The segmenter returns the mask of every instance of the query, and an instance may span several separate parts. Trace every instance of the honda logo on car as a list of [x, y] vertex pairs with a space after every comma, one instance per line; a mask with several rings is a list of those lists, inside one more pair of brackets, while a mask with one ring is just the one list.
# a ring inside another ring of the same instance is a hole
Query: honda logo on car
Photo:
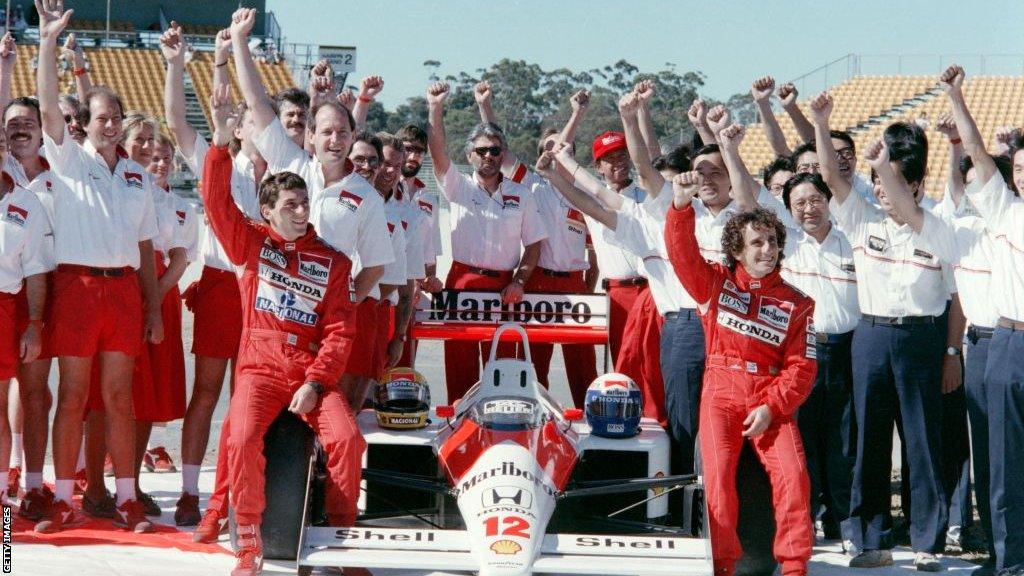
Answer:
[[510, 461], [504, 461], [501, 466], [491, 468], [462, 481], [456, 490], [455, 496], [457, 497], [473, 488], [479, 483], [491, 478], [502, 476], [520, 477], [540, 488], [546, 493], [551, 496], [557, 495], [557, 490], [543, 482], [541, 478], [526, 470], [522, 470], [516, 467], [515, 463]]
[[418, 319], [425, 321], [446, 321], [493, 324], [511, 322], [533, 325], [560, 325], [601, 327], [605, 325], [606, 299], [602, 296], [561, 295], [557, 294], [525, 294], [521, 302], [511, 305], [503, 304], [499, 293], [470, 292], [455, 290], [444, 290], [434, 296], [430, 310], [422, 313]]
[[481, 496], [482, 505], [485, 507], [491, 507], [503, 505], [512, 505], [523, 508], [530, 508], [532, 505], [532, 493], [525, 489], [513, 486], [499, 486], [486, 491]]

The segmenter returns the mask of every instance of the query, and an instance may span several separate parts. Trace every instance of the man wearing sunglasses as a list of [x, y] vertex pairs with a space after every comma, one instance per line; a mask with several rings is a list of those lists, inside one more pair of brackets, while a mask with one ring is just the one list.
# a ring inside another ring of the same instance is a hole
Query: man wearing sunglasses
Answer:
[[[514, 304], [522, 299], [523, 289], [538, 261], [541, 243], [548, 235], [530, 189], [503, 177], [500, 170], [505, 150], [504, 134], [495, 124], [485, 123], [478, 124], [465, 141], [466, 156], [474, 170], [472, 175], [462, 175], [453, 166], [446, 149], [447, 143], [443, 123], [443, 104], [449, 93], [448, 83], [437, 82], [427, 89], [429, 129], [428, 145], [433, 161], [434, 171], [442, 192], [451, 204], [451, 218], [453, 262], [445, 287], [457, 289], [500, 290], [503, 304]], [[480, 343], [447, 341], [445, 345], [445, 362], [449, 403], [460, 397], [479, 378], [479, 359], [485, 352]], [[500, 347], [499, 354], [507, 357], [512, 348]]]

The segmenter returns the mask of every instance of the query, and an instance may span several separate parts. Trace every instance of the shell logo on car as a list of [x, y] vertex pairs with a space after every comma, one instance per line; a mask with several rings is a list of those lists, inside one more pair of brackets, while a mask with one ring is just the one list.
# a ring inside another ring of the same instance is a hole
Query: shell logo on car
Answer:
[[504, 555], [510, 555], [518, 553], [522, 550], [521, 545], [511, 540], [498, 540], [491, 544], [490, 549], [493, 553]]

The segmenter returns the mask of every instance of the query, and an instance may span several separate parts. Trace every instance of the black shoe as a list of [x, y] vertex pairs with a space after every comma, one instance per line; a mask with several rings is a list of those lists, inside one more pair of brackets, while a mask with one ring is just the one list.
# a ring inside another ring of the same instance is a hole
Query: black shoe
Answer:
[[97, 500], [90, 499], [88, 492], [84, 493], [82, 499], [82, 509], [87, 515], [98, 518], [108, 518], [113, 519], [116, 515], [116, 502], [110, 492], [105, 490], [104, 495]]
[[136, 499], [142, 507], [143, 511], [146, 516], [154, 516], [159, 517], [162, 512], [161, 508], [149, 494], [139, 491], [136, 495]]

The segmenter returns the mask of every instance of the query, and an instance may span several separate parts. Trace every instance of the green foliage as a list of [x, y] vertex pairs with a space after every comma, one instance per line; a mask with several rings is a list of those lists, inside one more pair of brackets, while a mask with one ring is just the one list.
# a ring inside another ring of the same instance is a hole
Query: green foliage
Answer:
[[[458, 163], [464, 162], [464, 138], [480, 120], [473, 94], [474, 84], [486, 79], [492, 87], [494, 111], [508, 138], [510, 148], [521, 159], [532, 162], [536, 155], [536, 141], [545, 128], [561, 129], [570, 116], [569, 98], [576, 90], [587, 89], [592, 92], [587, 116], [577, 134], [577, 155], [581, 162], [590, 162], [590, 143], [599, 134], [608, 130], [622, 130], [616, 103], [620, 96], [642, 80], [652, 79], [657, 87], [652, 106], [652, 114], [658, 136], [665, 148], [691, 140], [693, 132], [685, 113], [704, 83], [705, 76], [699, 72], [677, 73], [673, 64], [667, 62], [664, 69], [655, 73], [643, 73], [635, 66], [625, 60], [600, 68], [577, 72], [562, 68], [549, 71], [521, 60], [502, 59], [487, 69], [479, 69], [473, 75], [465, 72], [443, 78], [451, 84], [452, 92], [446, 104], [445, 126], [449, 141], [449, 155]], [[409, 122], [426, 126], [427, 108], [424, 96], [415, 96], [388, 114], [377, 103], [371, 108], [367, 123], [368, 129], [395, 131]], [[727, 102], [730, 107], [735, 106], [740, 112], [753, 107], [749, 94], [737, 94]], [[433, 79], [438, 79], [439, 62], [427, 59], [424, 63]]]

